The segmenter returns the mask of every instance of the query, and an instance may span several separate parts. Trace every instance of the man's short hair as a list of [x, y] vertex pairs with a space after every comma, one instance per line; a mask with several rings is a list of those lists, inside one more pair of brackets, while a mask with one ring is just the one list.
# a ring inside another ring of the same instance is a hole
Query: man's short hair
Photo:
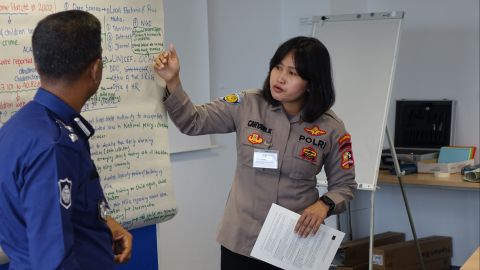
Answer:
[[65, 78], [66, 79], [77, 79], [85, 70], [92, 61], [101, 57], [102, 50], [101, 45], [101, 25], [99, 20], [94, 16], [88, 12], [76, 10], [70, 10], [52, 14], [39, 21], [33, 33], [32, 40], [32, 46], [34, 59], [40, 76], [55, 79]]

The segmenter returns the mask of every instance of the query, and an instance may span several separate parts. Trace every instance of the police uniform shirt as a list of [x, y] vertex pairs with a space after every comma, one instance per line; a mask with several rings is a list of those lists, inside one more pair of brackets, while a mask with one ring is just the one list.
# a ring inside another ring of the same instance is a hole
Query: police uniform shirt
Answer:
[[[343, 122], [330, 110], [325, 113], [313, 123], [308, 123], [301, 120], [301, 115], [297, 115], [289, 119], [281, 106], [272, 106], [263, 97], [260, 90], [250, 90], [237, 94], [233, 94], [209, 103], [197, 106], [193, 105], [181, 85], [176, 90], [171, 92], [164, 102], [168, 113], [172, 120], [183, 133], [195, 135], [236, 132], [237, 164], [234, 178], [217, 238], [219, 243], [230, 250], [243, 255], [249, 256], [272, 202], [299, 213], [319, 199], [319, 194], [316, 188], [316, 175], [324, 168], [327, 176], [328, 190], [326, 194], [335, 204], [332, 214], [339, 213], [345, 210], [347, 202], [353, 197], [356, 187], [351, 139], [350, 135], [346, 132]], [[278, 169], [258, 168], [254, 167], [254, 151], [274, 150], [278, 155]]]
[[73, 109], [53, 94], [40, 88], [36, 94], [34, 99], [13, 115], [0, 130], [0, 244], [10, 259], [10, 269], [103, 269], [114, 269], [114, 262], [111, 233], [106, 224], [100, 217], [99, 205], [105, 205], [105, 200], [96, 169], [91, 159], [88, 139], [94, 131], [90, 124]]

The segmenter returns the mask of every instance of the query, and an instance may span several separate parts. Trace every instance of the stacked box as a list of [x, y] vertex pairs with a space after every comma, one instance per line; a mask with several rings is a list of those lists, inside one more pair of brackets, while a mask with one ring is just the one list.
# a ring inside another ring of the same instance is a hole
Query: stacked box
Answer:
[[[413, 270], [420, 269], [420, 262], [418, 256], [416, 245], [414, 240], [404, 242], [385, 245], [374, 248], [373, 255], [373, 270]], [[419, 241], [423, 259], [427, 270], [449, 270], [450, 268], [452, 252], [452, 238], [444, 236], [429, 236], [431, 237], [420, 238]]]
[[361, 264], [353, 266], [338, 266], [337, 265], [336, 270], [367, 270], [369, 269], [369, 265], [368, 263], [365, 263]]
[[[366, 237], [355, 240], [343, 243], [341, 245], [339, 249], [335, 260], [335, 264], [342, 266], [348, 266], [352, 267], [355, 266], [358, 268], [352, 268], [350, 269], [361, 270], [361, 265], [367, 264], [368, 269], [369, 249], [370, 238]], [[374, 235], [374, 247], [394, 243], [401, 242], [405, 241], [405, 234], [398, 232], [386, 232]]]

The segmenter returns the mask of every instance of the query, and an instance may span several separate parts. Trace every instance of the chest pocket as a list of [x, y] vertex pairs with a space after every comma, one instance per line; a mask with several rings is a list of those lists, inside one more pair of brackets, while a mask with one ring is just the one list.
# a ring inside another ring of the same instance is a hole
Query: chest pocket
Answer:
[[241, 163], [249, 167], [253, 167], [253, 161], [254, 149], [261, 149], [268, 150], [272, 145], [272, 134], [263, 132], [257, 129], [249, 128], [244, 128], [239, 136], [240, 136], [239, 140], [240, 142], [238, 148], [238, 158]]
[[323, 150], [319, 147], [311, 144], [305, 143], [298, 143], [294, 148], [292, 155], [293, 154], [291, 171], [289, 175], [290, 178], [299, 179], [315, 179], [315, 177], [320, 171], [323, 164]]

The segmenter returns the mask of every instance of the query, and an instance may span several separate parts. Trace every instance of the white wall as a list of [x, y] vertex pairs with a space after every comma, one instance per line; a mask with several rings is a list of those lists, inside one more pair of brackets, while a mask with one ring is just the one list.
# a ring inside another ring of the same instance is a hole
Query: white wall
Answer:
[[[173, 44], [178, 54], [182, 56], [181, 60], [182, 68], [182, 83], [185, 88], [190, 89], [195, 88], [195, 91], [190, 92], [191, 99], [195, 102], [206, 102], [210, 100], [210, 84], [209, 55], [208, 28], [207, 7], [207, 0], [199, 0], [195, 1], [187, 0], [165, 0], [164, 5], [165, 30], [164, 43], [167, 49], [170, 44]], [[209, 135], [190, 137], [181, 133], [169, 119], [168, 123], [169, 125], [168, 132], [170, 153], [176, 153], [194, 150], [205, 149], [211, 147], [211, 139]]]
[[[179, 212], [176, 217], [165, 223], [159, 223], [157, 233], [158, 237], [159, 270], [189, 269], [206, 270], [220, 269], [220, 246], [215, 242], [216, 234], [234, 173], [236, 158], [235, 139], [232, 134], [213, 135], [213, 143], [220, 146], [214, 149], [175, 154], [171, 157], [172, 163], [172, 175]], [[223, 96], [233, 91], [261, 86], [268, 70], [268, 61], [281, 40], [280, 7], [276, 0], [261, 1], [203, 0], [207, 9], [209, 29], [210, 61], [210, 94], [212, 98]], [[169, 16], [167, 2], [179, 0], [165, 0], [165, 17]], [[203, 12], [202, 3], [199, 7], [198, 12]], [[188, 93], [196, 89], [187, 89]]]
[[[313, 15], [359, 13], [381, 11], [406, 11], [406, 16], [403, 22], [396, 72], [388, 121], [390, 132], [394, 127], [394, 100], [399, 99], [457, 99], [456, 131], [455, 136], [457, 145], [468, 145], [479, 146], [480, 137], [479, 82], [479, 0], [461, 0], [457, 1], [441, 0], [406, 0], [402, 1], [390, 0], [347, 0], [323, 1], [323, 7], [331, 8], [326, 12], [317, 12], [320, 8], [318, 2], [283, 0], [282, 5], [283, 16], [282, 25], [282, 33], [284, 38], [296, 35], [296, 30], [304, 31], [305, 27], [299, 27], [299, 19]], [[473, 191], [409, 186], [407, 192], [418, 236], [420, 237], [434, 234], [452, 236], [454, 250], [452, 263], [460, 266], [480, 243], [479, 227], [480, 197], [478, 191]], [[382, 185], [380, 190], [376, 192], [375, 223], [375, 232], [391, 230], [404, 231], [408, 238], [412, 237], [403, 201], [398, 186]], [[371, 192], [364, 191], [359, 193], [353, 204], [353, 232], [355, 239], [369, 234], [369, 209]]]

